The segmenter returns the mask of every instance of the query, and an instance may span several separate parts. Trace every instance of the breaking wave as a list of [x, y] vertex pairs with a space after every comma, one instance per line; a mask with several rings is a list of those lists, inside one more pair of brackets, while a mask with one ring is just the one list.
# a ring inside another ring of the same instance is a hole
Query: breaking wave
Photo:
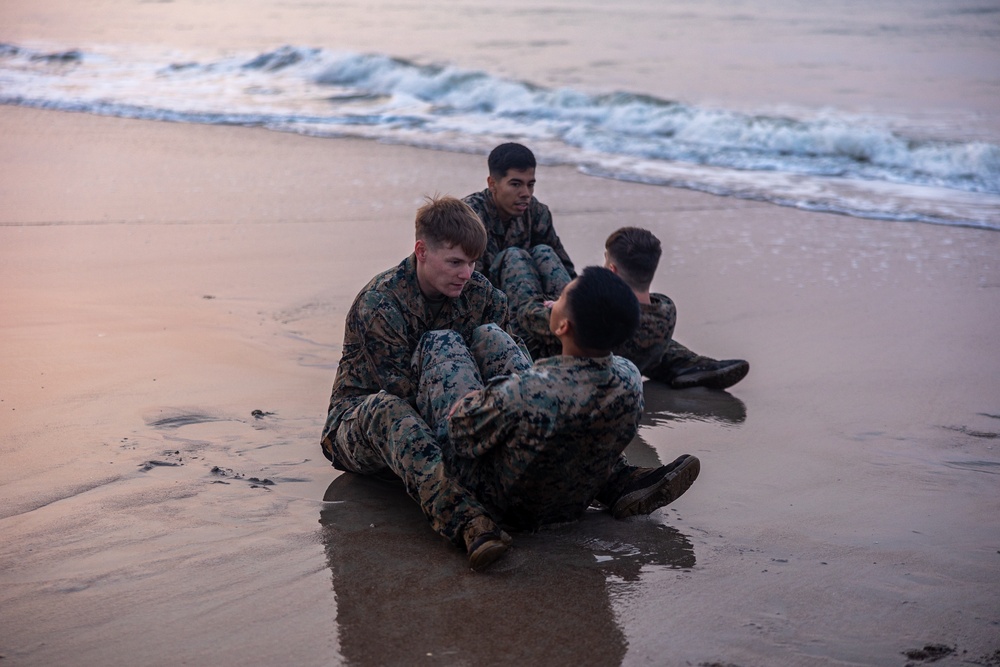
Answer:
[[519, 140], [533, 147], [543, 162], [573, 164], [586, 172], [611, 178], [678, 186], [809, 209], [896, 220], [909, 220], [1000, 229], [1000, 146], [988, 142], [913, 138], [901, 134], [882, 119], [826, 112], [798, 118], [706, 108], [629, 92], [594, 94], [568, 88], [546, 88], [452, 65], [420, 64], [381, 54], [346, 53], [288, 46], [272, 51], [205, 61], [142, 59], [123, 52], [73, 49], [47, 52], [0, 44], [0, 99], [1, 103], [137, 118], [198, 123], [252, 125], [319, 136], [356, 136], [456, 151], [485, 151], [500, 140]]

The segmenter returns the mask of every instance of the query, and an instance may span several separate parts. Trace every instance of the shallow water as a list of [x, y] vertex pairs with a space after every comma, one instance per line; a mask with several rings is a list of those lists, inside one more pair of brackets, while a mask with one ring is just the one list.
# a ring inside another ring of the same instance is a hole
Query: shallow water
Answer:
[[0, 29], [0, 102], [183, 122], [247, 124], [322, 136], [357, 136], [448, 150], [484, 152], [501, 140], [515, 139], [531, 145], [544, 163], [564, 163], [609, 178], [685, 187], [801, 208], [877, 218], [1000, 228], [1000, 9], [985, 0], [969, 0], [944, 7], [934, 2], [734, 2], [524, 3], [495, 8], [468, 3], [237, 3], [138, 3], [108, 0], [99, 29], [82, 17], [79, 26], [55, 28], [16, 5], [6, 29]]
[[[750, 358], [752, 373], [729, 394], [648, 390], [648, 413], [628, 456], [650, 466], [688, 450], [703, 459], [702, 477], [677, 506], [622, 527], [595, 517], [552, 533], [521, 537], [494, 579], [468, 573], [463, 555], [399, 513], [376, 535], [384, 513], [353, 496], [322, 502], [334, 475], [316, 445], [339, 348], [345, 311], [360, 285], [413, 246], [398, 233], [428, 185], [462, 194], [483, 181], [482, 158], [352, 142], [326, 142], [235, 128], [182, 127], [10, 109], [23, 119], [1, 143], [27, 147], [8, 160], [34, 177], [9, 177], [0, 264], [7, 307], [26, 315], [4, 320], [3, 420], [3, 539], [0, 544], [0, 653], [12, 664], [411, 664], [418, 646], [442, 664], [472, 663], [488, 649], [496, 664], [523, 664], [538, 656], [580, 664], [903, 664], [905, 650], [945, 641], [960, 652], [937, 664], [981, 663], [998, 648], [996, 442], [997, 422], [997, 237], [993, 232], [852, 220], [579, 176], [545, 165], [540, 180], [573, 258], [599, 262], [600, 242], [619, 219], [642, 221], [664, 239], [667, 255], [657, 283], [682, 304], [679, 339], [706, 353]], [[870, 16], [871, 5], [786, 5], [783, 17], [745, 3], [671, 5], [678, 29], [657, 32], [658, 5], [554, 3], [509, 8], [417, 3], [261, 3], [101, 1], [75, 4], [12, 2], [3, 4], [2, 41], [39, 52], [126, 53], [117, 63], [249, 62], [284, 45], [400, 56], [420, 65], [445, 62], [510, 80], [598, 95], [622, 88], [700, 107], [774, 116], [865, 115], [917, 137], [993, 141], [992, 90], [991, 11], [959, 15], [967, 39], [957, 40], [939, 11], [895, 4]], [[829, 40], [788, 37], [817, 13]], [[336, 540], [337, 530], [359, 532], [358, 543]], [[922, 25], [892, 38], [891, 23]], [[383, 580], [398, 568], [407, 569], [405, 582]], [[713, 63], [713, 77], [687, 65]], [[400, 625], [367, 624], [371, 614]], [[223, 75], [208, 92], [234, 83]], [[539, 141], [547, 157], [561, 148]]]

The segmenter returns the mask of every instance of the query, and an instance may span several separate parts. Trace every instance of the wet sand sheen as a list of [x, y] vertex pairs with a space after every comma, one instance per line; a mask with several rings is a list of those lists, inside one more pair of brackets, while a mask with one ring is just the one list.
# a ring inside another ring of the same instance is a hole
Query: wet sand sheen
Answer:
[[350, 301], [364, 282], [411, 251], [413, 213], [426, 193], [471, 193], [485, 182], [484, 158], [345, 140], [318, 140], [251, 129], [150, 123], [2, 107], [0, 251], [2, 378], [0, 652], [9, 664], [408, 664], [431, 657], [441, 664], [550, 662], [554, 664], [904, 664], [904, 651], [941, 643], [957, 650], [936, 664], [955, 664], [997, 651], [1000, 497], [996, 492], [1000, 397], [1000, 235], [973, 230], [870, 222], [586, 177], [562, 168], [540, 168], [538, 195], [553, 208], [557, 227], [578, 266], [599, 262], [604, 236], [622, 223], [648, 226], [668, 248], [654, 287], [679, 302], [679, 340], [709, 355], [748, 357], [754, 370], [728, 394], [647, 387], [647, 417], [629, 456], [650, 465], [687, 451], [700, 456], [703, 474], [685, 498], [649, 519], [616, 524], [597, 514], [576, 525], [520, 538], [511, 557], [486, 578], [467, 572], [462, 555], [433, 536], [389, 490], [334, 477], [317, 444]]

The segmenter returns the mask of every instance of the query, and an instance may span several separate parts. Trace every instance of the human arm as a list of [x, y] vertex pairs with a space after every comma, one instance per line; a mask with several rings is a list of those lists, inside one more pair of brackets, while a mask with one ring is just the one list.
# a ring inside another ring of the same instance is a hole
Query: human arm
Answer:
[[523, 340], [531, 358], [536, 360], [561, 354], [562, 350], [561, 342], [551, 331], [549, 325], [552, 302], [535, 299], [523, 305], [512, 319], [510, 330], [512, 334]]
[[488, 382], [483, 389], [470, 392], [452, 406], [448, 419], [449, 440], [458, 455], [468, 458], [478, 458], [496, 446], [509, 440], [520, 422], [520, 392], [521, 384], [519, 375], [509, 375], [496, 378]]
[[[351, 342], [356, 348], [353, 352], [358, 358], [363, 373], [373, 394], [380, 389], [413, 403], [416, 391], [416, 384], [412, 375], [411, 362], [414, 344], [408, 335], [408, 328], [399, 303], [379, 292], [369, 292], [360, 296], [349, 316], [349, 325], [357, 334]], [[349, 353], [345, 342], [345, 357]]]

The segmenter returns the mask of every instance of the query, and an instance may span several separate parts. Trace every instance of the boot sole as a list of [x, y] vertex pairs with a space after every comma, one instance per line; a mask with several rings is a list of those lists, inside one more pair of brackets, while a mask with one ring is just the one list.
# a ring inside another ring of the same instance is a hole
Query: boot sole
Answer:
[[715, 389], [725, 389], [737, 383], [747, 375], [749, 370], [749, 362], [735, 363], [727, 368], [699, 372], [682, 375], [670, 382], [672, 388], [679, 389], [686, 389], [700, 386]]
[[700, 471], [700, 461], [694, 456], [688, 456], [678, 466], [664, 476], [660, 483], [650, 488], [641, 489], [625, 496], [615, 503], [613, 514], [615, 518], [621, 519], [640, 514], [646, 515], [675, 501], [692, 486]]
[[486, 542], [476, 548], [474, 552], [469, 555], [469, 564], [472, 570], [479, 572], [486, 569], [504, 556], [511, 546], [502, 540], [498, 539]]

